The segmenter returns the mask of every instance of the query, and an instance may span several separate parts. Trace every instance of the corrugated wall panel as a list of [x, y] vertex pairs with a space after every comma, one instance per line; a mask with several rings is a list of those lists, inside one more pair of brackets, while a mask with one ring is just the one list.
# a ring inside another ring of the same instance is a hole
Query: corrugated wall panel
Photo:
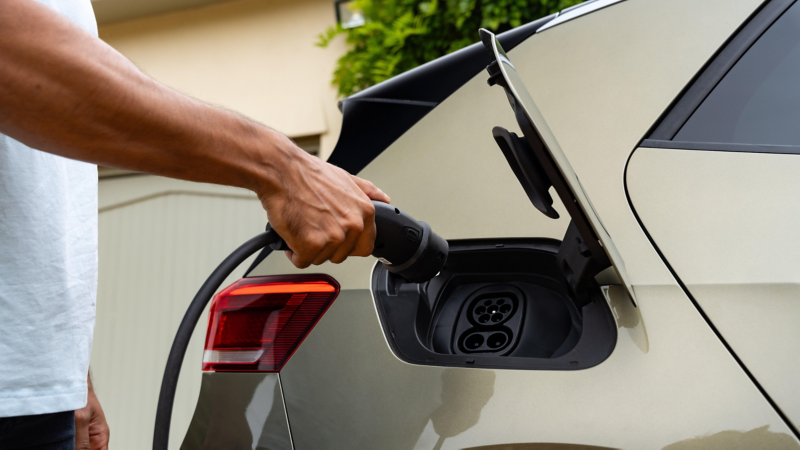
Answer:
[[[151, 446], [156, 404], [165, 362], [175, 333], [186, 308], [199, 287], [219, 262], [241, 243], [263, 230], [267, 218], [258, 200], [234, 190], [229, 196], [204, 192], [191, 192], [194, 183], [188, 183], [182, 192], [166, 191], [161, 195], [101, 209], [99, 242], [100, 264], [96, 325], [91, 365], [96, 390], [111, 427], [112, 449], [141, 449]], [[173, 415], [170, 447], [178, 448], [193, 414], [200, 385], [200, 363], [207, 319], [204, 314], [193, 336], [183, 367]], [[148, 191], [145, 186], [159, 180], [155, 177], [141, 176], [136, 180], [124, 180], [130, 189]], [[226, 285], [242, 275], [244, 267], [235, 272]], [[105, 186], [116, 181], [100, 182], [101, 198]]]

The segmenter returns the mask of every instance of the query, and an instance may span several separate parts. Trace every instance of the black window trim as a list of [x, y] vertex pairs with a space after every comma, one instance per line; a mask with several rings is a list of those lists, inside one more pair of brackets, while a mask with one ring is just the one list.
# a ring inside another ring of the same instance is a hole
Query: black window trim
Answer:
[[[463, 85], [483, 71], [492, 60], [480, 41], [469, 46], [417, 67], [339, 101], [339, 107], [343, 114], [339, 139], [327, 162], [337, 166], [353, 174], [357, 174], [420, 120]], [[504, 48], [509, 50], [533, 36], [537, 30], [557, 16], [553, 14], [497, 35]]]
[[[642, 147], [673, 148], [679, 143], [672, 140], [681, 128], [711, 92], [745, 53], [763, 34], [796, 0], [767, 0], [751, 16], [717, 53], [688, 85], [668, 109], [648, 136], [642, 143]], [[704, 146], [696, 150], [735, 151], [767, 153], [800, 153], [800, 147], [747, 145], [722, 143], [690, 143], [682, 142], [680, 149], [691, 149], [685, 145]], [[764, 151], [764, 147], [787, 149], [795, 149], [790, 151]], [[669, 141], [669, 145], [662, 144]]]

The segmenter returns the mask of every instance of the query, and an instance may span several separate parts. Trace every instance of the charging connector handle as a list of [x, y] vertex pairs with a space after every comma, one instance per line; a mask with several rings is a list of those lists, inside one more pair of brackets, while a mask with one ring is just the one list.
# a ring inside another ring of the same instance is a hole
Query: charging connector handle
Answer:
[[[399, 275], [412, 282], [425, 282], [434, 277], [442, 268], [446, 261], [449, 249], [447, 241], [435, 233], [427, 223], [418, 221], [408, 214], [389, 204], [372, 200], [375, 212], [376, 236], [372, 256], [378, 258], [389, 271]], [[273, 250], [291, 250], [283, 240], [279, 239], [269, 246]]]

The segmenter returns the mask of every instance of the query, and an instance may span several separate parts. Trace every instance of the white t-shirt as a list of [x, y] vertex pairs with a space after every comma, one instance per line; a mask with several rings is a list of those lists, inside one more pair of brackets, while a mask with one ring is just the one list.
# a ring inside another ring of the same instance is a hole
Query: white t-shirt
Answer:
[[[79, 409], [85, 406], [87, 397], [87, 377], [94, 325], [97, 273], [97, 171], [94, 165], [67, 159], [32, 149], [0, 133], [0, 417], [49, 413]], [[96, 36], [97, 28], [90, 0], [39, 0]]]

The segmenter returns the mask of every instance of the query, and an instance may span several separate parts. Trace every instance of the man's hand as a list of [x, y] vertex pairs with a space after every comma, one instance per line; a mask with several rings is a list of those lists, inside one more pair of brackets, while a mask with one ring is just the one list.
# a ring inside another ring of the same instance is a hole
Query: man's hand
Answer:
[[87, 405], [83, 408], [75, 411], [75, 427], [76, 431], [75, 440], [75, 446], [76, 450], [108, 450], [108, 446], [110, 434], [109, 428], [102, 408], [94, 392], [90, 376], [88, 379], [88, 398]]
[[[302, 150], [286, 160], [290, 162], [280, 171], [281, 176], [274, 180], [279, 184], [258, 194], [267, 213], [270, 223], [293, 251], [286, 254], [296, 267], [305, 268], [312, 264], [319, 265], [329, 260], [337, 264], [342, 262], [349, 256], [368, 256], [372, 253], [375, 237], [374, 207], [370, 200], [390, 202], [389, 197], [370, 182], [351, 175], [339, 168], [324, 162]], [[296, 148], [288, 139], [284, 138], [287, 151], [290, 146]]]

